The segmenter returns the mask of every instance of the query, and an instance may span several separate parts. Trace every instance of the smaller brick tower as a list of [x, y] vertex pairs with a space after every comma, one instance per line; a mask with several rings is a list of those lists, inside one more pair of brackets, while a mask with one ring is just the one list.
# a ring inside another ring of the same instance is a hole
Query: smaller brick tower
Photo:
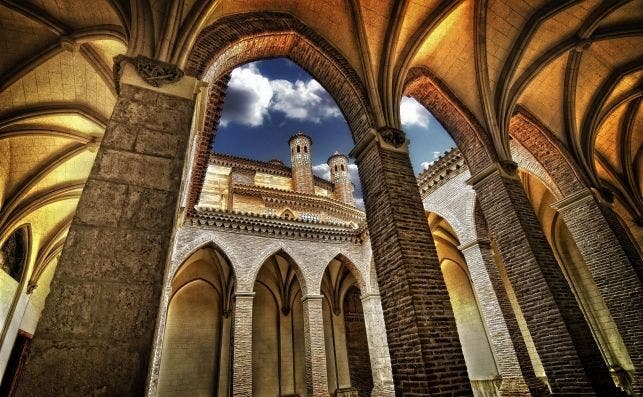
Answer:
[[331, 179], [334, 185], [334, 193], [336, 199], [350, 205], [355, 206], [355, 200], [353, 194], [354, 188], [352, 183], [349, 178], [348, 167], [348, 157], [336, 151], [333, 155], [328, 158], [327, 163], [330, 169]]
[[288, 140], [291, 151], [292, 178], [294, 186], [294, 190], [301, 193], [314, 194], [314, 181], [311, 160], [311, 148], [312, 142], [311, 138], [300, 132], [298, 132]]

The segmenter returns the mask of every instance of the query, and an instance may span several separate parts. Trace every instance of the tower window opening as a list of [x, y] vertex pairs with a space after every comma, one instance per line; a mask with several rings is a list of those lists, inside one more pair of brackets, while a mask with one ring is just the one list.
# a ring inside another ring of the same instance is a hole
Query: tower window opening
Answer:
[[341, 165], [341, 170], [344, 171], [345, 171], [344, 165], [342, 163]]
[[307, 146], [304, 146], [304, 153], [308, 153]]
[[300, 147], [301, 146], [297, 145], [297, 153], [300, 153], [301, 151]]
[[334, 168], [337, 173], [338, 169], [338, 168], [336, 164]]

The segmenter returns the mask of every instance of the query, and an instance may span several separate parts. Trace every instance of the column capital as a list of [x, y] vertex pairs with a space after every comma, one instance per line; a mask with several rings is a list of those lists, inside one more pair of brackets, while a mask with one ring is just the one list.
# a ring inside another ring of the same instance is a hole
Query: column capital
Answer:
[[517, 173], [517, 165], [515, 162], [508, 160], [504, 160], [499, 162], [495, 162], [491, 164], [487, 167], [476, 174], [471, 176], [466, 182], [466, 183], [474, 188], [483, 181], [492, 175], [497, 174], [501, 177], [507, 179], [518, 180]]
[[360, 296], [360, 300], [363, 302], [367, 302], [373, 300], [381, 300], [381, 295], [378, 293], [367, 293]]
[[483, 248], [491, 248], [491, 241], [485, 238], [479, 238], [469, 241], [463, 243], [458, 246], [458, 249], [462, 252], [476, 246]]
[[313, 301], [320, 301], [322, 300], [324, 296], [320, 294], [309, 294], [305, 296], [304, 296], [301, 298], [302, 302]]
[[349, 154], [348, 156], [359, 160], [362, 153], [372, 144], [378, 144], [380, 148], [392, 151], [408, 153], [408, 138], [407, 140], [404, 131], [394, 127], [384, 126], [376, 129], [374, 128], [369, 128], [366, 134], [361, 137]]
[[116, 90], [120, 94], [121, 84], [127, 84], [136, 86], [154, 91], [186, 98], [193, 99], [195, 95], [199, 90], [196, 77], [185, 76], [183, 71], [176, 65], [139, 55], [132, 57], [121, 54], [114, 58], [114, 67], [113, 71]]
[[590, 189], [586, 189], [584, 190], [578, 191], [571, 194], [558, 201], [551, 204], [552, 208], [558, 211], [563, 211], [566, 209], [573, 208], [577, 205], [593, 199], [593, 195]]
[[256, 294], [255, 292], [245, 291], [241, 291], [234, 293], [234, 295], [235, 299], [240, 300], [253, 300]]
[[606, 193], [597, 189], [590, 188], [575, 192], [552, 204], [551, 207], [560, 212], [568, 209], [572, 209], [579, 205], [593, 200], [598, 204], [611, 209], [613, 203], [609, 201], [610, 197], [605, 198]]

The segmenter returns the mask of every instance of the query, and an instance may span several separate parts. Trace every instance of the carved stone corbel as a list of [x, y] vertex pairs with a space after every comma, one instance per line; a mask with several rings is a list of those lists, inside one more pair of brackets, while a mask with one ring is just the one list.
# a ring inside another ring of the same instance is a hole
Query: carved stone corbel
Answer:
[[139, 55], [135, 57], [129, 57], [121, 54], [114, 57], [114, 80], [117, 93], [120, 93], [120, 81], [123, 71], [125, 63], [131, 64], [135, 69], [137, 73], [145, 82], [154, 87], [160, 87], [164, 85], [177, 82], [184, 76], [184, 72], [175, 65]]
[[395, 148], [401, 148], [405, 144], [406, 140], [405, 133], [401, 130], [396, 128], [390, 127], [382, 127], [377, 130], [378, 134], [383, 142]]

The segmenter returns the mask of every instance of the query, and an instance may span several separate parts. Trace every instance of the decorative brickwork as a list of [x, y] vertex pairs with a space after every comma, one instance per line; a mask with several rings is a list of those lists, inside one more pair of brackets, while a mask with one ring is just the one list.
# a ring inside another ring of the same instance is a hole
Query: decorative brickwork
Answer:
[[381, 291], [396, 391], [406, 396], [425, 396], [429, 394], [457, 395], [470, 394], [471, 390], [450, 304], [434, 245], [426, 221], [416, 182], [407, 153], [383, 150], [373, 139], [357, 156], [360, 176], [364, 189], [368, 223], [379, 286]]
[[192, 101], [124, 84], [122, 88], [86, 186], [81, 197], [52, 285], [32, 347], [32, 359], [25, 365], [25, 374], [17, 392], [21, 396], [48, 395], [141, 395], [143, 391], [162, 283], [162, 273], [168, 251], [186, 145], [193, 108]]
[[192, 163], [191, 176], [191, 180], [189, 181], [187, 207], [189, 213], [198, 202], [206, 172], [211, 149], [216, 129], [220, 120], [223, 103], [230, 75], [228, 74], [223, 76], [216, 81], [211, 83], [208, 93], [209, 98], [207, 111], [202, 131], [198, 131], [195, 137]]
[[546, 373], [551, 390], [555, 393], [581, 394], [594, 392], [600, 395], [617, 395], [618, 391], [614, 386], [596, 343], [577, 303], [547, 242], [524, 191], [515, 177], [501, 175], [497, 167], [483, 174], [474, 176], [471, 181], [476, 192], [482, 211], [507, 268], [508, 276], [515, 291]]
[[312, 155], [311, 151], [312, 141], [309, 137], [301, 133], [299, 133], [290, 138], [289, 143], [291, 151], [291, 161], [293, 186], [295, 191], [301, 193], [314, 194], [314, 180], [312, 170], [312, 164], [311, 159]]
[[355, 200], [353, 194], [353, 185], [349, 178], [348, 163], [348, 157], [338, 152], [329, 157], [327, 163], [329, 167], [332, 181], [334, 185], [334, 194], [336, 199], [346, 204], [353, 206], [355, 205]]

